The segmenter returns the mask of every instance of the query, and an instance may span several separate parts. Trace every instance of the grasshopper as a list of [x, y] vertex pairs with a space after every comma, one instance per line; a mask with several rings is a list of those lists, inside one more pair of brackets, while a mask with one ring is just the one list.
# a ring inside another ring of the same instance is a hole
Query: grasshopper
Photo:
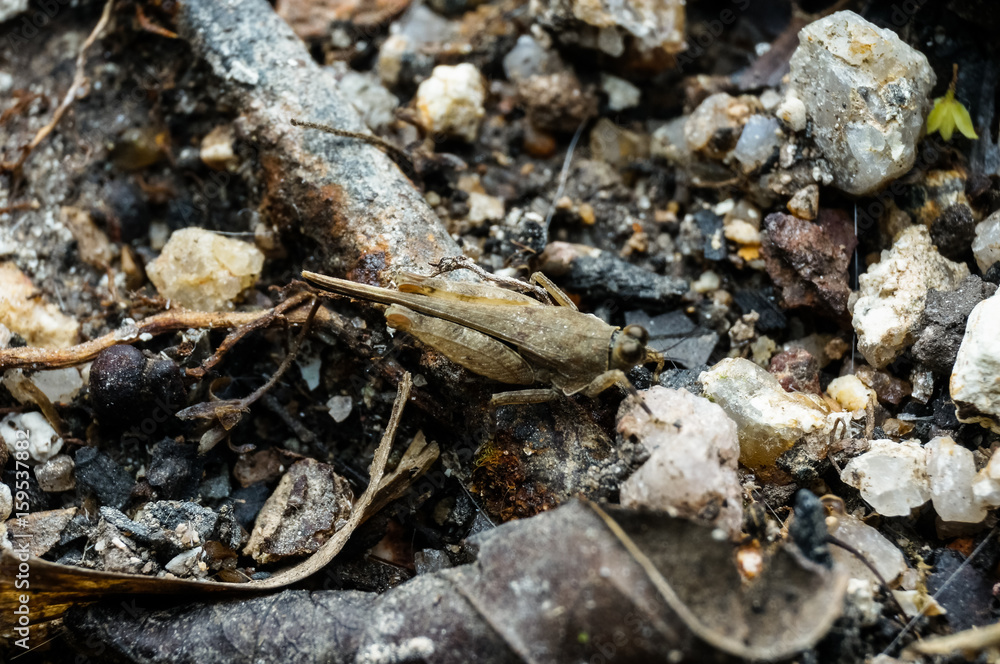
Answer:
[[[615, 383], [635, 392], [624, 373], [641, 363], [656, 361], [661, 368], [663, 361], [659, 353], [646, 347], [649, 333], [639, 325], [630, 325], [622, 329], [609, 325], [595, 316], [578, 311], [566, 295], [538, 272], [531, 279], [542, 284], [558, 304], [550, 305], [523, 294], [490, 285], [456, 283], [439, 278], [408, 274], [400, 276], [398, 290], [375, 287], [305, 271], [303, 277], [321, 288], [341, 295], [390, 305], [384, 313], [389, 327], [404, 331], [474, 373], [512, 385], [549, 384], [567, 396], [579, 393], [592, 398]], [[493, 405], [545, 401], [557, 395], [552, 389], [505, 392], [493, 396]]]

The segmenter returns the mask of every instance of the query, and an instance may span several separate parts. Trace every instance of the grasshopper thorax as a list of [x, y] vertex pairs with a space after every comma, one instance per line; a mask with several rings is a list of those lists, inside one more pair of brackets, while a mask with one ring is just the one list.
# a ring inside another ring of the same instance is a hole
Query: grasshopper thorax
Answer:
[[644, 360], [646, 356], [646, 346], [649, 336], [647, 331], [639, 325], [629, 325], [614, 336], [610, 356], [610, 369], [619, 369], [626, 372]]

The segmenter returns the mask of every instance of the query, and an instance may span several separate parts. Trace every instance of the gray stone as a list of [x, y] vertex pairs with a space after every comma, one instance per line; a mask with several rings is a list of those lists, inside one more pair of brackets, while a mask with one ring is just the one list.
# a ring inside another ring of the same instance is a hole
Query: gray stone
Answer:
[[805, 105], [808, 117], [812, 122], [816, 144], [832, 166], [835, 186], [853, 195], [865, 195], [877, 190], [890, 180], [910, 170], [915, 160], [916, 148], [930, 104], [929, 97], [936, 78], [924, 55], [906, 44], [892, 31], [878, 28], [853, 12], [841, 11], [809, 24], [799, 34], [799, 46], [791, 58], [790, 86]]
[[956, 289], [949, 291], [930, 290], [927, 295], [922, 321], [923, 329], [919, 333], [912, 350], [915, 357], [923, 364], [939, 375], [950, 375], [965, 331], [968, 318], [974, 307], [996, 292], [997, 286], [981, 280], [978, 276], [970, 275], [961, 282]]
[[749, 172], [761, 167], [775, 154], [781, 143], [781, 137], [779, 123], [777, 119], [761, 115], [753, 115], [747, 121], [734, 150], [733, 156], [743, 167], [745, 171]]

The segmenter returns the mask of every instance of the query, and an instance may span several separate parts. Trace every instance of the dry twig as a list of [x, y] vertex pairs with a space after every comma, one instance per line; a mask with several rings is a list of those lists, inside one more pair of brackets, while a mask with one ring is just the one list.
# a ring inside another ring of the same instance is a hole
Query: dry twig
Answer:
[[76, 99], [79, 90], [83, 88], [86, 82], [86, 77], [84, 72], [86, 61], [86, 53], [104, 30], [111, 16], [114, 0], [107, 0], [98, 23], [83, 44], [77, 56], [74, 77], [60, 104], [56, 109], [51, 120], [37, 132], [28, 145], [23, 147], [21, 156], [14, 163], [6, 163], [1, 166], [5, 170], [16, 171], [22, 166], [30, 154], [55, 128], [65, 113]]

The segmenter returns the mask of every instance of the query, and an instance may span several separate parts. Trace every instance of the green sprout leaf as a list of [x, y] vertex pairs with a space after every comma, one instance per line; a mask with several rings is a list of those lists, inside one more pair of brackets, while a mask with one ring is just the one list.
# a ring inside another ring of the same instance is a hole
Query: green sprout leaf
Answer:
[[954, 90], [949, 88], [945, 96], [935, 99], [934, 106], [927, 118], [927, 133], [931, 134], [938, 130], [945, 141], [950, 141], [955, 128], [963, 135], [971, 139], [979, 139], [974, 129], [969, 112], [962, 103], [955, 99]]

